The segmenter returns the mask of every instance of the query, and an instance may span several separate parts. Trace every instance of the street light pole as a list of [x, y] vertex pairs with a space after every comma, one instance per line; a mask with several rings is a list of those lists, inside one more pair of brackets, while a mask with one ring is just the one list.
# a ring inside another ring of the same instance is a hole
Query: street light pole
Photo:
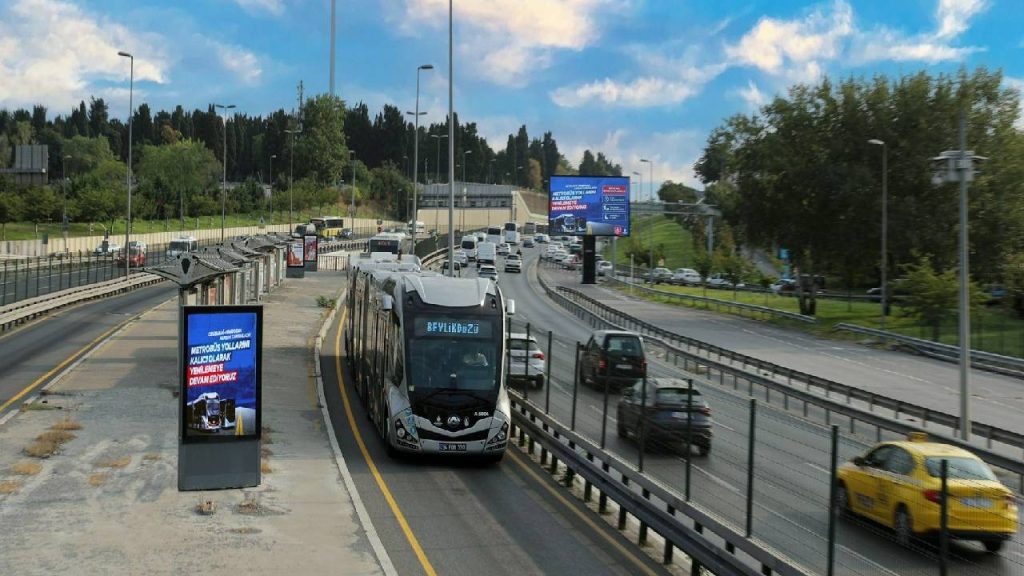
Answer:
[[449, 187], [448, 250], [449, 276], [454, 278], [454, 113], [453, 82], [454, 75], [453, 52], [453, 0], [449, 0], [449, 44], [448, 49], [449, 71], [449, 104], [448, 117], [449, 163]]
[[[417, 67], [416, 76], [416, 87], [414, 121], [414, 169], [418, 171], [418, 149], [419, 133], [418, 124], [421, 113], [419, 109], [420, 70], [433, 70], [433, 64], [423, 64]], [[414, 174], [413, 199], [413, 210], [411, 238], [412, 246], [411, 253], [415, 255], [416, 235], [416, 223], [418, 220], [418, 175]]]
[[131, 188], [132, 158], [133, 92], [134, 68], [134, 58], [132, 54], [119, 50], [118, 55], [122, 57], [127, 57], [130, 61], [130, 89], [128, 122], [129, 130], [126, 184], [127, 190], [127, 211], [125, 237], [125, 280], [128, 280], [130, 272], [130, 253], [129, 249], [131, 222]]
[[224, 244], [225, 240], [226, 203], [226, 181], [227, 151], [226, 147], [227, 139], [227, 128], [226, 124], [227, 118], [227, 110], [235, 108], [235, 104], [226, 105], [216, 104], [215, 102], [214, 107], [224, 110], [223, 125], [224, 123], [224, 138], [223, 142], [224, 146], [223, 161], [222, 194], [222, 211], [221, 234], [221, 244]]
[[285, 129], [284, 132], [291, 135], [289, 158], [289, 177], [288, 181], [289, 195], [289, 232], [293, 231], [293, 171], [294, 143], [295, 135], [302, 132], [301, 126], [296, 129]]
[[270, 225], [273, 226], [273, 188], [274, 184], [273, 175], [273, 160], [278, 156], [274, 154], [269, 157], [270, 187], [270, 195], [269, 199], [270, 207], [269, 213], [270, 213], [269, 219], [270, 221]]
[[[653, 285], [653, 270], [655, 266], [653, 255], [653, 230], [654, 224], [653, 219], [651, 223], [648, 227], [648, 234], [650, 241], [649, 252], [651, 276], [651, 280]], [[640, 162], [649, 164], [649, 188], [650, 192], [648, 201], [652, 203], [652, 212], [653, 210], [653, 201], [654, 197], [653, 184], [653, 162], [650, 160], [641, 158]]]
[[66, 189], [67, 185], [66, 170], [66, 160], [73, 157], [69, 155], [64, 155], [62, 158], [62, 190], [63, 194], [62, 221], [62, 230], [63, 236], [64, 252], [67, 253], [67, 246], [68, 226], [67, 215], [66, 211], [67, 207], [66, 196], [67, 196]]
[[886, 330], [886, 317], [888, 313], [887, 305], [888, 301], [887, 296], [888, 289], [887, 284], [887, 206], [888, 202], [887, 197], [887, 181], [888, 177], [887, 164], [887, 147], [884, 141], [877, 139], [872, 139], [867, 142], [873, 145], [878, 145], [882, 147], [882, 201], [881, 244], [881, 269], [880, 273], [881, 281], [881, 314], [880, 327], [883, 332]]
[[356, 150], [349, 149], [350, 162], [352, 169], [352, 188], [350, 196], [350, 208], [349, 210], [350, 218], [353, 222], [353, 229], [354, 231], [355, 208], [356, 178], [356, 169], [354, 155]]
[[440, 166], [439, 161], [439, 155], [440, 141], [448, 138], [448, 135], [440, 135], [432, 134], [430, 137], [436, 140], [436, 151], [435, 174], [435, 183], [440, 182], [439, 169]]

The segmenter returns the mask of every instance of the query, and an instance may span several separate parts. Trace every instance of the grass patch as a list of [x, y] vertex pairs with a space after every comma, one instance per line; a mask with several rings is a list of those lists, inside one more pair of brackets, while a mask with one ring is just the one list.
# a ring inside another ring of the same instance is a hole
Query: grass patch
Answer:
[[57, 410], [62, 409], [57, 406], [53, 406], [47, 403], [37, 402], [28, 402], [21, 405], [20, 410], [23, 411], [36, 411]]
[[264, 460], [261, 460], [261, 473], [268, 474], [273, 472], [273, 471], [269, 463], [266, 459], [262, 459]]
[[[880, 304], [862, 301], [848, 301], [835, 298], [817, 299], [816, 324], [806, 324], [789, 320], [768, 318], [767, 322], [790, 327], [825, 338], [853, 341], [864, 340], [864, 335], [832, 330], [836, 323], [848, 323], [868, 328], [881, 329]], [[1024, 357], [1024, 321], [1005, 308], [995, 306], [982, 308], [971, 313], [971, 347], [975, 349], [1011, 356]], [[796, 297], [752, 292], [663, 285], [658, 285], [656, 289], [663, 292], [684, 294], [769, 307], [777, 310], [799, 313], [799, 306]], [[921, 325], [918, 319], [902, 315], [897, 306], [886, 320], [886, 331], [918, 338], [931, 339], [931, 329]], [[649, 296], [636, 289], [632, 295], [658, 302], [728, 313], [728, 307], [713, 303], [693, 302], [662, 296]], [[957, 341], [956, 318], [941, 326], [939, 342], [955, 345]], [[617, 283], [613, 286], [626, 293], [630, 289]], [[743, 316], [750, 317], [751, 313], [744, 310]]]
[[75, 435], [70, 432], [62, 430], [52, 430], [38, 435], [36, 441], [24, 449], [25, 454], [38, 458], [47, 458], [59, 452], [60, 448], [62, 444], [75, 438]]
[[16, 481], [0, 481], [0, 494], [13, 494], [17, 492], [21, 487], [21, 483]]
[[51, 430], [60, 430], [65, 431], [80, 430], [82, 427], [82, 425], [68, 417], [61, 421], [51, 426]]
[[[695, 265], [696, 252], [693, 246], [691, 231], [683, 227], [676, 221], [664, 216], [647, 216], [639, 217], [633, 216], [631, 220], [631, 238], [639, 241], [646, 251], [652, 244], [657, 252], [660, 245], [665, 261], [664, 266], [673, 270], [679, 267], [691, 267]], [[619, 265], [629, 265], [628, 251], [631, 239], [620, 238], [616, 243], [617, 251], [613, 256], [610, 239], [607, 243], [608, 248], [604, 252], [606, 258], [611, 259]]]
[[94, 487], [98, 487], [104, 484], [109, 478], [109, 473], [105, 472], [93, 473], [95, 474], [90, 475], [88, 481], [90, 485]]
[[261, 532], [261, 530], [257, 528], [251, 527], [242, 527], [238, 528], [234, 528], [230, 529], [230, 532], [237, 534], [247, 535], [252, 534], [257, 534]]
[[326, 296], [320, 295], [316, 297], [317, 306], [319, 307], [329, 309], [333, 309], [335, 306], [335, 299]]
[[24, 461], [16, 464], [11, 469], [12, 473], [19, 475], [25, 475], [25, 476], [38, 474], [42, 469], [42, 465], [36, 462]]
[[65, 443], [77, 437], [74, 434], [65, 430], [50, 430], [39, 435], [36, 439], [38, 441], [46, 442]]
[[143, 456], [143, 461], [158, 461], [162, 459], [162, 455], [158, 453], [148, 453]]
[[125, 456], [120, 458], [101, 461], [95, 465], [96, 467], [105, 468], [121, 469], [127, 467], [131, 461], [131, 456]]
[[242, 514], [251, 515], [256, 515], [261, 513], [261, 506], [258, 499], [255, 496], [247, 495], [243, 501], [237, 505], [237, 511]]

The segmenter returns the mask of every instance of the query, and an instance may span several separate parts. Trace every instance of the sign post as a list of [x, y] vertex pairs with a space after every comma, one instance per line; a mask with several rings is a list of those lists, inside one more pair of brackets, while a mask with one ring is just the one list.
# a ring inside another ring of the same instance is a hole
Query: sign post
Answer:
[[287, 257], [286, 278], [303, 278], [305, 270], [304, 251], [304, 240], [294, 240], [288, 246]]
[[261, 481], [260, 465], [263, 307], [258, 305], [232, 306], [186, 306], [181, 309], [180, 383], [178, 489], [182, 491], [232, 488], [258, 486]]
[[616, 237], [630, 235], [630, 182], [628, 178], [595, 176], [552, 176], [549, 185], [550, 208], [549, 213], [549, 234], [583, 235], [583, 284], [595, 284], [596, 235]]
[[314, 272], [318, 270], [318, 235], [307, 235], [304, 236], [304, 245], [303, 254], [304, 270]]

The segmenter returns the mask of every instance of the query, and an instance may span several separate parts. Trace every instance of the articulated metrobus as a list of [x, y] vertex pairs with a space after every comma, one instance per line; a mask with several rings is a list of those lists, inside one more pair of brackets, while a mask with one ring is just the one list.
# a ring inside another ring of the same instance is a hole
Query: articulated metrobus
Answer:
[[[352, 268], [345, 339], [346, 354], [353, 372], [356, 391], [389, 452], [476, 455], [497, 462], [504, 454], [509, 436], [510, 408], [505, 379], [506, 345], [506, 303], [497, 284], [485, 279], [445, 277], [432, 272], [401, 272], [395, 262], [359, 260]], [[507, 302], [508, 311], [514, 311], [514, 302]]]
[[369, 239], [367, 247], [367, 252], [371, 253], [380, 252], [386, 252], [394, 254], [398, 254], [402, 246], [402, 243], [405, 238], [402, 234], [386, 232], [382, 232], [377, 234]]

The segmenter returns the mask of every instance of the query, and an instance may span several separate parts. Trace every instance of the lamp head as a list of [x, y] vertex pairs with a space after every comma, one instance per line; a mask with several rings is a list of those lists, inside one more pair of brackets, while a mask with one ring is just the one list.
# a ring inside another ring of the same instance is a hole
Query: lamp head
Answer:
[[133, 60], [133, 55], [124, 51], [120, 51], [119, 50], [118, 55], [123, 57], [132, 58]]
[[431, 64], [423, 64], [418, 67], [419, 70], [431, 70], [435, 67]]
[[875, 145], [879, 145], [884, 146], [885, 142], [881, 140], [877, 139], [869, 139], [867, 142], [870, 144]]

